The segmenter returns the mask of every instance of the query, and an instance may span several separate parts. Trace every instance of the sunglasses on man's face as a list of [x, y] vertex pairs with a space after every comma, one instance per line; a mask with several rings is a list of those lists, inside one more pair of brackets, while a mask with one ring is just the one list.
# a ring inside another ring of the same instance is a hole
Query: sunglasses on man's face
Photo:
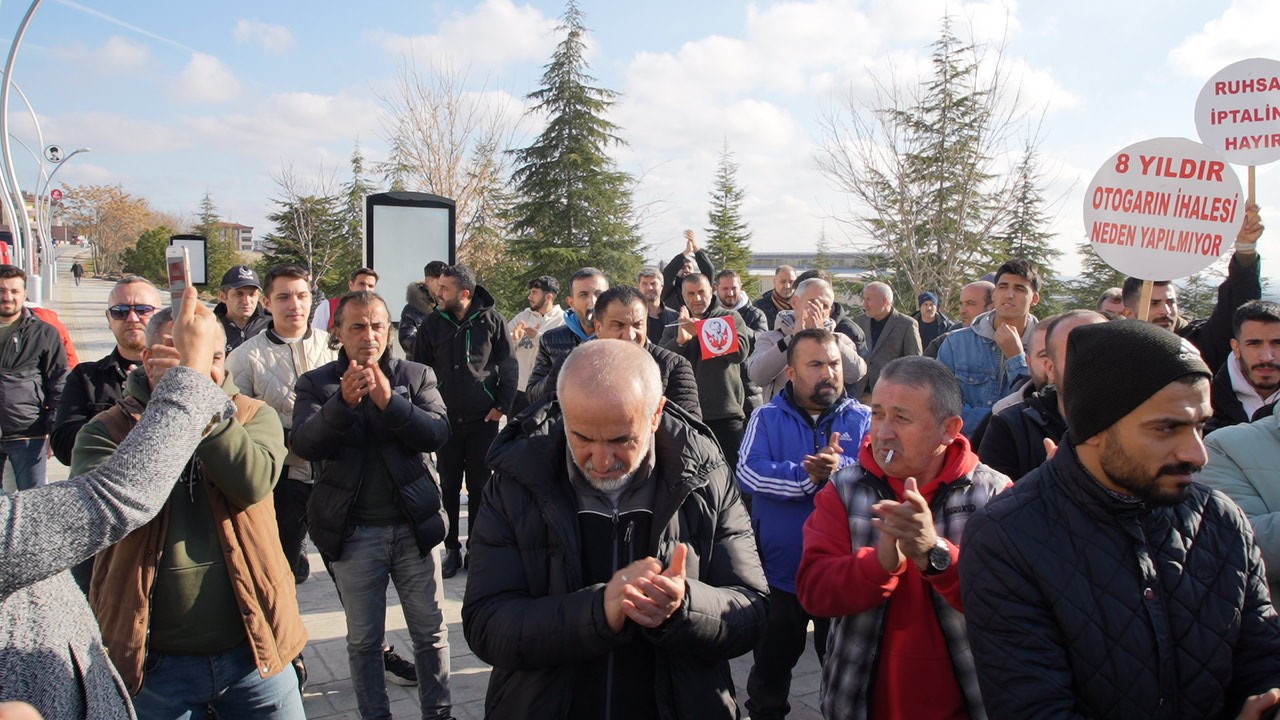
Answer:
[[127, 304], [122, 304], [109, 307], [108, 312], [113, 319], [120, 320], [126, 320], [131, 312], [137, 315], [140, 319], [150, 316], [157, 308], [154, 306], [142, 304], [131, 305]]

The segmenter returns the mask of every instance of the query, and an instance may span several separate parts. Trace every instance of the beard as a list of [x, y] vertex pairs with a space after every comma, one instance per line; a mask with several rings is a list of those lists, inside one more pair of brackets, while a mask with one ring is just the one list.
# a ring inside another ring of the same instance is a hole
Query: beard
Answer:
[[1280, 371], [1280, 364], [1274, 363], [1259, 363], [1252, 366], [1244, 373], [1247, 381], [1256, 389], [1265, 393], [1270, 393], [1276, 390], [1280, 385], [1280, 376], [1272, 376], [1276, 378], [1270, 382], [1265, 382], [1257, 379], [1255, 372], [1262, 369], [1270, 369], [1274, 371]]
[[809, 399], [814, 407], [829, 408], [839, 399], [842, 389], [829, 381], [824, 380], [815, 385]]
[[1192, 463], [1181, 463], [1162, 466], [1153, 474], [1146, 470], [1122, 449], [1114, 436], [1108, 439], [1105, 447], [1099, 455], [1099, 460], [1102, 470], [1113, 483], [1139, 499], [1149, 506], [1174, 506], [1184, 501], [1190, 495], [1190, 485], [1170, 489], [1161, 488], [1158, 480], [1164, 475], [1188, 475], [1197, 473], [1203, 468]]
[[[606, 468], [598, 468], [594, 461], [589, 461], [584, 464], [576, 457], [570, 444], [570, 454], [576, 467], [589, 484], [598, 491], [608, 494], [616, 493], [627, 486], [635, 477], [640, 467], [649, 456], [652, 440], [650, 436], [647, 445], [636, 454], [637, 458], [633, 467], [628, 468], [625, 464], [620, 461], [616, 460]], [[600, 474], [612, 474], [622, 472], [616, 477], [604, 477]]]

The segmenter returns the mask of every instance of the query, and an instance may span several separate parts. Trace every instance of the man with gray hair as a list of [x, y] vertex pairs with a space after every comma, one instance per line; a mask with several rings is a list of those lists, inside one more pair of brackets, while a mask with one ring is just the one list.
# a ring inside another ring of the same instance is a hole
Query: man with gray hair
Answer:
[[[836, 322], [830, 318], [835, 292], [828, 281], [815, 277], [801, 282], [794, 292], [792, 304], [795, 309], [778, 312], [774, 329], [757, 336], [754, 350], [747, 362], [748, 377], [761, 387], [767, 401], [773, 399], [787, 384], [787, 360], [788, 348], [795, 334], [806, 329], [822, 328], [835, 333]], [[865, 360], [859, 355], [853, 341], [843, 334], [836, 333], [835, 339], [842, 363], [843, 382], [847, 391], [851, 391], [854, 384], [864, 376], [867, 368]]]
[[713, 435], [682, 410], [664, 400], [658, 368], [642, 347], [622, 340], [599, 339], [577, 347], [562, 365], [557, 392], [563, 414], [547, 432], [530, 432], [520, 423], [508, 423], [495, 442], [488, 458], [495, 472], [473, 528], [471, 568], [462, 611], [465, 639], [479, 658], [493, 665], [484, 713], [487, 718], [562, 718], [635, 717], [737, 718], [738, 713], [727, 661], [752, 649], [765, 618], [766, 586], [747, 516]]
[[858, 451], [858, 461], [836, 472], [815, 497], [815, 509], [804, 527], [804, 550], [795, 585], [802, 607], [813, 616], [834, 618], [822, 680], [821, 704], [824, 718], [868, 718], [871, 708], [892, 705], [895, 717], [985, 717], [965, 629], [957, 565], [966, 519], [1009, 485], [1009, 478], [982, 464], [962, 433], [960, 382], [937, 360], [909, 356], [887, 363], [872, 394], [870, 432]]
[[854, 318], [854, 322], [861, 328], [867, 341], [867, 373], [855, 386], [855, 396], [864, 399], [869, 396], [883, 367], [892, 360], [906, 356], [922, 354], [922, 347], [918, 327], [914, 319], [894, 309], [894, 292], [888, 284], [881, 282], [871, 282], [864, 287], [862, 303], [865, 313]]

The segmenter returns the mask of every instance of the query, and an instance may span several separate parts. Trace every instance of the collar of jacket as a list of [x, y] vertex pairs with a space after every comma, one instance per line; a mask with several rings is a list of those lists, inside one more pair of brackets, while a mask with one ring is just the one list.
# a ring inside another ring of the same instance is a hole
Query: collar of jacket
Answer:
[[423, 313], [424, 315], [429, 314], [435, 310], [437, 305], [436, 301], [425, 284], [421, 281], [417, 281], [409, 284], [406, 291], [406, 300], [407, 304]]
[[596, 336], [588, 335], [582, 326], [580, 320], [574, 311], [571, 310], [565, 313], [564, 321], [564, 325], [577, 337], [580, 342], [585, 342]]
[[130, 364], [135, 364], [138, 368], [142, 366], [142, 360], [135, 361], [124, 358], [117, 345], [110, 353], [99, 362], [99, 367], [105, 369], [113, 369], [122, 382], [127, 380], [129, 373], [127, 369]]
[[840, 397], [830, 406], [823, 411], [815, 421], [809, 411], [799, 406], [795, 399], [793, 383], [789, 379], [783, 388], [771, 402], [793, 414], [800, 420], [812, 427], [818, 427], [830, 417], [840, 412], [855, 401], [846, 394], [842, 388]]
[[[543, 403], [533, 413], [521, 413], [522, 422], [508, 422], [489, 450], [487, 462], [491, 468], [526, 487], [544, 509], [544, 517], [572, 542], [568, 535], [576, 536], [576, 525], [571, 522], [576, 515], [566, 460], [568, 450], [563, 421], [557, 412], [555, 403]], [[690, 493], [707, 484], [710, 472], [725, 463], [710, 429], [673, 403], [666, 403], [654, 440], [655, 466], [658, 482], [654, 508], [654, 532], [661, 532]]]
[[[976, 317], [970, 327], [978, 336], [994, 342], [995, 327], [994, 322], [997, 312], [993, 309], [985, 312]], [[1029, 347], [1034, 328], [1039, 321], [1034, 315], [1027, 313], [1027, 323], [1022, 338], [1024, 352]]]
[[[394, 366], [398, 361], [393, 357], [390, 344], [389, 342], [387, 348], [379, 359], [378, 363], [384, 375], [390, 378], [394, 370]], [[339, 370], [337, 374], [341, 376], [349, 366], [350, 360], [345, 352], [345, 348], [339, 346], [337, 360]]]
[[1105, 488], [1081, 463], [1076, 452], [1076, 442], [1068, 430], [1049, 464], [1050, 470], [1059, 481], [1067, 497], [1078, 505], [1096, 520], [1117, 522], [1123, 526], [1131, 526], [1131, 521], [1139, 520], [1144, 516], [1158, 512], [1164, 508], [1150, 508], [1143, 502], [1124, 499]]
[[[978, 457], [972, 450], [967, 438], [959, 434], [946, 449], [944, 462], [937, 475], [932, 481], [918, 488], [921, 494], [925, 494], [927, 488], [933, 485], [943, 485], [967, 478], [973, 473], [980, 461]], [[858, 456], [858, 464], [869, 473], [877, 477], [888, 478], [887, 474], [878, 464], [871, 449], [871, 435], [869, 432], [862, 442]]]
[[[289, 341], [279, 336], [274, 327], [274, 320], [271, 325], [264, 331], [269, 341], [277, 345], [281, 345], [288, 344]], [[309, 323], [301, 340], [306, 340], [311, 338], [313, 334], [313, 327]]]
[[1057, 391], [1055, 385], [1047, 385], [1041, 389], [1030, 394], [1024, 402], [1023, 414], [1042, 427], [1048, 427], [1055, 426], [1063, 428], [1065, 433], [1065, 420], [1059, 412]]

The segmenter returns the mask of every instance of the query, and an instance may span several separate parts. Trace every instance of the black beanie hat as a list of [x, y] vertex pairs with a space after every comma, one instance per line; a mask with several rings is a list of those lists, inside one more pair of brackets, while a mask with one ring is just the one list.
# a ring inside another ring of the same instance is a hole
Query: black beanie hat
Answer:
[[1199, 375], [1211, 380], [1212, 373], [1194, 346], [1174, 333], [1148, 322], [1137, 320], [1122, 320], [1081, 326], [1072, 330], [1067, 338], [1066, 369], [1062, 390], [1068, 426], [1074, 441], [1081, 442], [1109, 428], [1169, 384], [1188, 375]]

